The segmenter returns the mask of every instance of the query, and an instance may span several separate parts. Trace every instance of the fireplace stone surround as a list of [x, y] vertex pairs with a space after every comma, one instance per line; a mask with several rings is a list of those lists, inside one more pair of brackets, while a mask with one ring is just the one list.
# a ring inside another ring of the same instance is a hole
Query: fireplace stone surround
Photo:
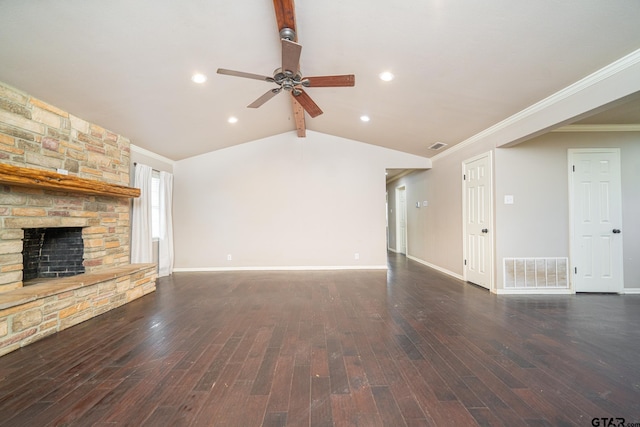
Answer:
[[[100, 192], [88, 194], [71, 189], [57, 189], [45, 186], [23, 186], [0, 178], [0, 356], [46, 336], [91, 318], [154, 291], [157, 274], [155, 264], [130, 264], [129, 250], [130, 216], [130, 196]], [[130, 144], [128, 139], [59, 109], [0, 82], [0, 166], [19, 167], [21, 171], [41, 171], [53, 182], [63, 182], [67, 176], [91, 183], [121, 188], [129, 185]], [[83, 240], [83, 265], [86, 273], [75, 276], [50, 279], [38, 279], [37, 284], [24, 286], [23, 275], [24, 228], [80, 227]]]

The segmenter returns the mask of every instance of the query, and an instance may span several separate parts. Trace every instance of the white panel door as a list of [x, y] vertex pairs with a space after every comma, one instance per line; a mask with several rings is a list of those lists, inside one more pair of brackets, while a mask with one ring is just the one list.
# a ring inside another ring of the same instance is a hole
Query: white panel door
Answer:
[[397, 226], [396, 231], [397, 247], [396, 249], [398, 253], [407, 254], [407, 224], [406, 191], [406, 187], [400, 187], [396, 189], [397, 205], [396, 209], [397, 215]]
[[622, 227], [621, 198], [620, 156], [619, 149], [586, 149], [584, 150], [569, 150], [570, 195], [572, 228], [571, 245], [571, 259], [574, 281], [575, 292], [620, 292], [623, 288]]
[[465, 264], [465, 280], [486, 288], [490, 290], [492, 283], [493, 255], [492, 208], [492, 198], [491, 159], [489, 153], [463, 163], [464, 210]]

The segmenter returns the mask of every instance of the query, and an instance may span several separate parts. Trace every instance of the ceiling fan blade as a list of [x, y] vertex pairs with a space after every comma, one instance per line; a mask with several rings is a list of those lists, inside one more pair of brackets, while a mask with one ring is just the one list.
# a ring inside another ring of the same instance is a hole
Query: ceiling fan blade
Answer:
[[355, 75], [350, 74], [348, 75], [322, 76], [308, 77], [304, 79], [309, 81], [308, 87], [346, 87], [355, 86]]
[[298, 71], [299, 67], [299, 63], [301, 52], [302, 46], [299, 44], [285, 39], [281, 39], [282, 47], [282, 70], [285, 71], [287, 70], [292, 72], [294, 76]]
[[295, 8], [294, 4], [294, 0], [273, 0], [277, 23], [278, 27], [278, 32], [284, 28], [289, 28], [295, 32], [296, 31]]
[[273, 89], [268, 91], [252, 103], [247, 106], [247, 108], [258, 108], [276, 95], [281, 91], [278, 87], [277, 89]]
[[312, 118], [316, 117], [324, 112], [319, 108], [319, 107], [304, 90], [300, 89], [296, 89], [299, 90], [299, 95], [293, 95], [295, 99], [304, 109]]
[[304, 109], [297, 100], [295, 96], [291, 96], [294, 118], [298, 137], [306, 137], [306, 130]]
[[270, 82], [274, 82], [272, 77], [255, 74], [238, 71], [223, 69], [219, 68], [217, 71], [218, 74], [228, 75], [238, 77], [248, 78]]

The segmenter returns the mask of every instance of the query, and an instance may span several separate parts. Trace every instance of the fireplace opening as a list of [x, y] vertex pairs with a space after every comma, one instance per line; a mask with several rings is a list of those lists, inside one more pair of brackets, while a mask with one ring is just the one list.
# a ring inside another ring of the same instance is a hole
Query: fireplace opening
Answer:
[[52, 278], [73, 276], [86, 272], [83, 264], [84, 246], [81, 227], [64, 227], [60, 228], [34, 228], [24, 229], [23, 250], [23, 285], [28, 285], [27, 281], [42, 278]]

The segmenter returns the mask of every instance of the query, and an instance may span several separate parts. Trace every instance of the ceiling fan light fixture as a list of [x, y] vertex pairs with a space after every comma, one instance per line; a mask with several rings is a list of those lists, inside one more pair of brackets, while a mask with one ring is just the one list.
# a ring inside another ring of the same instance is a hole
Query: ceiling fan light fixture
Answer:
[[229, 117], [227, 121], [229, 122], [227, 123], [234, 124], [238, 122], [238, 118], [234, 116], [230, 116], [232, 117]]
[[192, 75], [191, 79], [194, 83], [201, 84], [202, 84], [207, 81], [207, 76], [201, 73], [197, 73]]
[[379, 76], [380, 79], [386, 82], [388, 82], [394, 79], [394, 75], [390, 72], [388, 71], [387, 71], [380, 73]]

